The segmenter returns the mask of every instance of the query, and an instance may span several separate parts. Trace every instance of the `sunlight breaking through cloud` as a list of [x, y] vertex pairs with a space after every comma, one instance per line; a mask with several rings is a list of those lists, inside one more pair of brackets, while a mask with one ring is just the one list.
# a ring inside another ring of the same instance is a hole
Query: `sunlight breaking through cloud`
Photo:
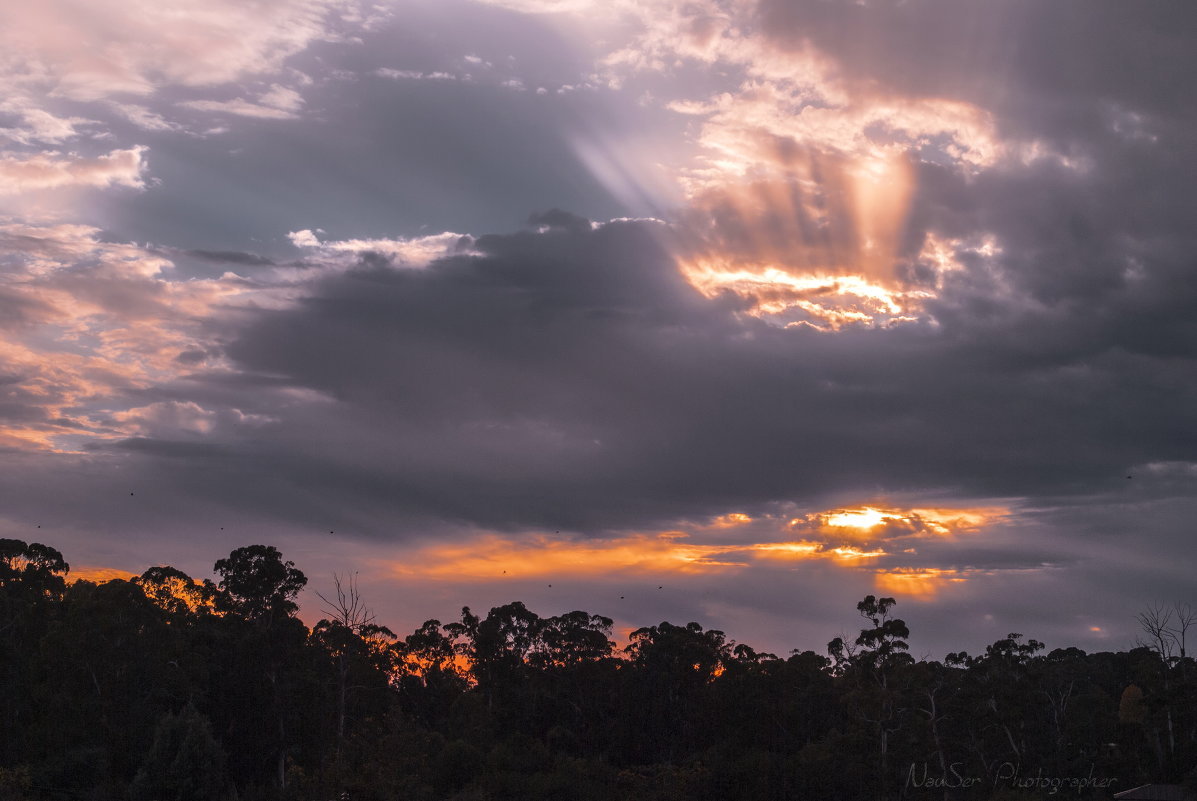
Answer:
[[[893, 326], [927, 319], [923, 304], [941, 289], [937, 280], [912, 281], [908, 263], [929, 264], [906, 248], [907, 222], [920, 163], [936, 164], [970, 176], [1026, 154], [1028, 145], [1000, 140], [992, 113], [963, 99], [890, 90], [850, 77], [837, 55], [821, 51], [807, 39], [783, 43], [762, 29], [756, 4], [743, 2], [558, 3], [493, 1], [518, 11], [561, 12], [553, 17], [565, 31], [590, 25], [596, 12], [616, 34], [596, 76], [618, 91], [643, 91], [642, 101], [688, 119], [693, 155], [672, 166], [681, 213], [676, 252], [682, 274], [709, 298], [728, 292], [744, 300], [747, 313], [778, 323], [834, 331], [857, 326]], [[662, 154], [629, 141], [606, 141], [591, 135], [578, 151], [593, 173], [613, 194], [626, 200], [669, 198], [661, 180]], [[694, 79], [715, 70], [724, 78], [712, 88]], [[932, 269], [949, 267], [942, 258]]]
[[[824, 562], [832, 569], [873, 572], [878, 588], [893, 588], [918, 598], [930, 598], [943, 581], [964, 581], [973, 570], [906, 566], [918, 553], [908, 545], [924, 537], [948, 538], [977, 534], [1009, 513], [1003, 506], [960, 509], [905, 509], [862, 507], [831, 510], [790, 519], [754, 518], [739, 512], [715, 517], [708, 526], [605, 538], [581, 539], [569, 536], [542, 534], [520, 537], [481, 533], [467, 541], [444, 545], [425, 545], [383, 564], [386, 571], [408, 578], [501, 581], [551, 577], [662, 576], [673, 574], [708, 574], [790, 563]], [[801, 539], [770, 539], [801, 532]]]

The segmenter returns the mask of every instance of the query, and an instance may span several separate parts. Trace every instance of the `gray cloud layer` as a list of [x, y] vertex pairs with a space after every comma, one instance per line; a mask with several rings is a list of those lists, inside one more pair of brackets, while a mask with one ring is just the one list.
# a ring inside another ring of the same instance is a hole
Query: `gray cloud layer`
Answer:
[[[1188, 460], [1194, 452], [1194, 377], [1179, 366], [1192, 350], [1183, 340], [1190, 309], [1173, 276], [1182, 267], [1159, 258], [1141, 276], [1100, 286], [1087, 271], [1067, 282], [1068, 263], [1032, 271], [1028, 264], [1050, 264], [1041, 239], [1019, 240], [1001, 229], [1007, 256], [955, 275], [931, 309], [939, 323], [822, 333], [776, 327], [738, 313], [732, 298], [705, 300], [680, 278], [662, 243], [669, 233], [658, 223], [616, 222], [593, 229], [586, 221], [556, 214], [548, 231], [481, 237], [473, 254], [446, 258], [424, 269], [397, 268], [368, 253], [356, 269], [324, 279], [294, 308], [244, 313], [224, 349], [236, 365], [236, 407], [279, 418], [221, 446], [268, 464], [275, 481], [327, 482], [379, 510], [412, 510], [497, 528], [544, 527], [599, 531], [788, 501], [812, 506], [847, 495], [924, 493], [931, 497], [1083, 497], [1126, 490], [1126, 474], [1145, 464]], [[252, 401], [252, 393], [277, 391], [279, 385], [314, 390], [322, 400], [281, 405]], [[998, 186], [983, 206], [988, 211], [1029, 193]], [[171, 444], [129, 443], [144, 453], [171, 452]], [[1025, 182], [1049, 183], [1037, 172]]]

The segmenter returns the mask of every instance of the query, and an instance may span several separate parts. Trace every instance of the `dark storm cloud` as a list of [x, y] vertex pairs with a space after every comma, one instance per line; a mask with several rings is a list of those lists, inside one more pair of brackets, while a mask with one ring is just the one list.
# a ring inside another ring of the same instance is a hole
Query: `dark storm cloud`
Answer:
[[1127, 4], [1111, 0], [1068, 0], [1047, 4], [1026, 0], [996, 4], [975, 0], [878, 0], [866, 3], [832, 3], [761, 0], [758, 9], [761, 34], [784, 46], [796, 46], [804, 39], [836, 57], [843, 70], [853, 77], [912, 94], [932, 93], [980, 101], [986, 108], [1004, 104], [1034, 106], [1061, 119], [1094, 103], [1120, 102], [1129, 108], [1167, 117], [1192, 114], [1191, 88], [1174, 78], [1190, 73], [1197, 59], [1190, 44], [1197, 27], [1197, 11], [1184, 4]]
[[231, 264], [253, 266], [273, 266], [275, 262], [265, 257], [256, 254], [233, 251], [220, 251], [192, 250], [181, 254], [206, 261], [221, 264]]
[[[1118, 2], [992, 3], [933, 0], [860, 3], [797, 3], [763, 0], [758, 10], [763, 33], [782, 49], [811, 44], [834, 57], [840, 72], [876, 95], [950, 99], [973, 103], [991, 114], [997, 134], [1011, 150], [1004, 161], [971, 177], [925, 163], [920, 168], [906, 246], [916, 251], [927, 229], [951, 236], [995, 234], [1004, 250], [998, 269], [1021, 296], [1007, 299], [994, 284], [951, 287], [956, 294], [933, 311], [943, 320], [957, 300], [962, 314], [989, 315], [1006, 325], [1026, 301], [1055, 308], [1076, 325], [1074, 348], [1105, 348], [1113, 340], [1130, 348], [1177, 355], [1193, 352], [1194, 330], [1177, 312], [1191, 302], [1194, 237], [1191, 221], [1197, 213], [1189, 166], [1197, 162], [1197, 139], [1191, 131], [1196, 105], [1191, 84], [1176, 78], [1197, 71], [1197, 12], [1185, 5], [1129, 6]], [[1148, 320], [1142, 312], [1147, 309], [1168, 314]], [[1030, 330], [1027, 339], [1045, 340]]]
[[942, 324], [823, 333], [779, 329], [735, 313], [734, 301], [703, 299], [680, 278], [663, 244], [663, 225], [616, 222], [594, 229], [558, 212], [533, 219], [547, 231], [480, 237], [473, 256], [450, 257], [421, 270], [392, 268], [378, 261], [326, 280], [295, 308], [250, 313], [225, 346], [245, 388], [291, 386], [315, 391], [324, 400], [258, 401], [277, 421], [224, 434], [241, 454], [279, 486], [327, 485], [329, 507], [349, 498], [365, 517], [403, 511], [500, 528], [531, 526], [584, 530], [626, 527], [764, 505], [780, 499], [806, 505], [876, 493], [929, 492], [938, 497], [1067, 496], [1122, 490], [1131, 465], [1192, 458], [1194, 380], [1171, 359], [1124, 343], [1126, 307], [1157, 316], [1169, 309], [1164, 292], [1108, 291], [1090, 303], [1001, 308], [1002, 326], [970, 306], [969, 283], [993, 278], [983, 266], [963, 274], [941, 302]]

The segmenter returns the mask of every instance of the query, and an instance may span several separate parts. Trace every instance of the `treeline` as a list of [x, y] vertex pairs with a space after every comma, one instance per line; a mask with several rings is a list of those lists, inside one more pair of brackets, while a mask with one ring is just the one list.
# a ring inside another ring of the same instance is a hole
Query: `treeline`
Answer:
[[154, 567], [132, 580], [67, 582], [69, 568], [59, 551], [45, 545], [0, 539], [0, 799], [133, 799], [137, 801], [292, 799], [524, 800], [620, 800], [969, 799], [1039, 797], [1063, 790], [1098, 799], [1145, 782], [1185, 782], [1197, 760], [1197, 670], [1182, 648], [1193, 614], [1155, 609], [1141, 616], [1149, 645], [1128, 652], [1087, 654], [1076, 648], [1052, 650], [1014, 633], [978, 654], [952, 653], [942, 661], [915, 661], [907, 652], [908, 628], [893, 615], [894, 599], [869, 596], [859, 604], [860, 637], [781, 657], [756, 651], [696, 623], [642, 627], [619, 652], [610, 638], [612, 619], [580, 611], [542, 618], [517, 601], [477, 615], [466, 607], [454, 622], [429, 621], [403, 638], [373, 620], [351, 580], [338, 581], [325, 618], [309, 629], [296, 616], [295, 598], [307, 579], [273, 547], [240, 548], [213, 566], [218, 580], [198, 582], [171, 567]]

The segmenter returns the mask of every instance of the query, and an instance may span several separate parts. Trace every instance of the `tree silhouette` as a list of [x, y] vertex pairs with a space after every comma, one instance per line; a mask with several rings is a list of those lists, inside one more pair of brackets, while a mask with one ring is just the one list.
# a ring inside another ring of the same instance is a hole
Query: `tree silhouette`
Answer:
[[854, 641], [856, 648], [849, 649], [840, 637], [828, 643], [828, 650], [835, 661], [843, 681], [849, 688], [847, 700], [857, 719], [872, 731], [876, 744], [877, 761], [874, 782], [877, 798], [886, 798], [889, 788], [897, 785], [889, 776], [891, 736], [901, 728], [902, 687], [900, 681], [903, 669], [915, 662], [908, 653], [909, 646], [906, 640], [910, 633], [903, 620], [891, 617], [890, 611], [896, 603], [894, 598], [869, 595], [856, 605], [859, 614], [871, 623], [873, 627], [863, 629]]
[[212, 569], [222, 577], [217, 586], [224, 593], [218, 601], [218, 607], [225, 611], [234, 611], [248, 619], [269, 622], [273, 619], [292, 615], [299, 609], [293, 600], [307, 583], [306, 577], [290, 561], [283, 562], [279, 551], [272, 546], [252, 545], [233, 550], [228, 557], [217, 561]]
[[[1044, 644], [1015, 633], [990, 644], [978, 658], [959, 651], [937, 661], [910, 657], [908, 628], [894, 614], [896, 599], [867, 596], [856, 608], [865, 622], [858, 635], [829, 642], [827, 655], [795, 650], [786, 660], [732, 641], [721, 631], [664, 622], [634, 630], [628, 648], [614, 652], [611, 618], [578, 610], [544, 618], [518, 601], [494, 607], [482, 619], [466, 606], [457, 622], [428, 621], [399, 641], [373, 619], [352, 580], [335, 579], [325, 618], [310, 629], [296, 616], [296, 598], [307, 579], [272, 546], [247, 546], [216, 563], [217, 581], [196, 581], [168, 565], [152, 567], [136, 579], [66, 583], [68, 565], [50, 546], [5, 540], [0, 549], [0, 800], [41, 801], [202, 798], [277, 801], [339, 797], [444, 801], [569, 798], [581, 801], [784, 801], [805, 798], [983, 801], [1016, 793], [993, 782], [1016, 765], [1023, 775], [1110, 777], [1120, 787], [1181, 780], [1197, 758], [1197, 689], [1178, 608], [1157, 616], [1153, 647], [1092, 655], [1073, 647], [1044, 652]], [[943, 787], [944, 775], [990, 776], [980, 789]]]
[[167, 713], [159, 722], [155, 730], [153, 741], [130, 788], [130, 795], [134, 801], [217, 801], [226, 796], [225, 755], [212, 733], [210, 722], [189, 702], [178, 714]]
[[244, 707], [230, 715], [231, 730], [256, 746], [236, 754], [260, 754], [262, 741], [271, 743], [275, 780], [280, 789], [286, 786], [286, 759], [296, 740], [294, 728], [299, 718], [310, 711], [310, 705], [303, 705], [298, 697], [305, 684], [311, 684], [310, 655], [305, 650], [309, 632], [295, 616], [298, 608], [294, 600], [308, 580], [290, 561], [284, 562], [279, 551], [271, 546], [253, 545], [235, 549], [227, 558], [216, 561], [213, 571], [220, 575], [216, 608], [225, 614], [223, 632], [229, 658], [225, 690], [242, 699]]

